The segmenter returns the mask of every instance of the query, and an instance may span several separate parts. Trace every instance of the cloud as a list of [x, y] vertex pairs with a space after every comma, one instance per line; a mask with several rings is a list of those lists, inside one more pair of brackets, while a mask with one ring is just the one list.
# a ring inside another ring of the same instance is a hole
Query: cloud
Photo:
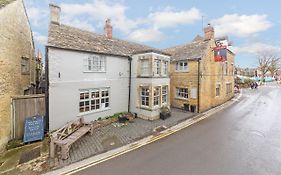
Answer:
[[45, 23], [46, 23], [46, 19], [48, 16], [48, 11], [49, 10], [40, 8], [34, 7], [27, 7], [27, 14], [32, 26], [38, 27]]
[[47, 44], [47, 40], [48, 40], [47, 36], [45, 36], [37, 32], [33, 31], [33, 36], [35, 41], [43, 45], [46, 45]]
[[95, 28], [90, 21], [86, 19], [76, 18], [69, 18], [65, 16], [64, 17], [63, 16], [61, 20], [62, 22], [62, 23], [70, 26], [77, 27], [81, 29], [84, 29], [85, 30], [94, 32], [95, 30]]
[[120, 30], [121, 32], [126, 33], [130, 32], [131, 29], [136, 28], [138, 24], [138, 20], [132, 20], [128, 18], [125, 14], [127, 7], [121, 4], [117, 3], [110, 3], [105, 1], [97, 0], [90, 3], [80, 4], [75, 4], [63, 3], [60, 5], [64, 16], [69, 19], [77, 18], [79, 16], [87, 15], [87, 20], [94, 22], [100, 25], [103, 25], [106, 19], [109, 18], [111, 19], [113, 24], [115, 28]]
[[128, 39], [134, 41], [143, 42], [147, 42], [160, 41], [164, 39], [165, 37], [165, 35], [161, 32], [159, 30], [155, 29], [151, 28], [153, 29], [138, 29], [134, 31], [129, 35]]
[[271, 27], [272, 23], [271, 22], [267, 20], [267, 15], [256, 15], [258, 14], [252, 15], [245, 15], [231, 14], [227, 14], [220, 18], [212, 20], [211, 22], [212, 24], [215, 28], [216, 32], [216, 36], [233, 35], [239, 37], [247, 37], [256, 34], [260, 32], [265, 31]]
[[276, 46], [259, 42], [255, 43], [253, 43], [246, 46], [238, 47], [233, 47], [233, 49], [235, 52], [236, 53], [243, 53], [255, 55], [259, 53], [274, 53], [281, 52], [281, 47]]
[[148, 17], [151, 21], [154, 26], [154, 27], [158, 28], [175, 27], [178, 25], [190, 24], [196, 21], [201, 19], [202, 14], [200, 12], [197, 8], [191, 8], [190, 10], [178, 11], [174, 11], [169, 7], [165, 7], [167, 8], [162, 11], [159, 11], [151, 13], [150, 13]]

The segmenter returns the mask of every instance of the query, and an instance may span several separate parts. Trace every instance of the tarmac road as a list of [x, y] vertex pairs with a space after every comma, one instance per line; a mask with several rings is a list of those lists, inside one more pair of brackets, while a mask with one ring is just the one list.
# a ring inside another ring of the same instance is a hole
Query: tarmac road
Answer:
[[75, 174], [88, 175], [281, 175], [281, 85], [272, 84], [252, 90], [250, 89], [244, 90], [241, 99], [231, 106], [215, 114], [204, 120], [165, 138], [136, 150], [81, 171]]

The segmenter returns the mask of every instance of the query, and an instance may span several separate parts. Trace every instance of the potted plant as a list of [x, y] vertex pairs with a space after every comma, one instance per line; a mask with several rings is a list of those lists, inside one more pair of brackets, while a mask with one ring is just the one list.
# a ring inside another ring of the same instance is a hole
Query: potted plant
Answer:
[[168, 106], [162, 106], [160, 109], [160, 119], [164, 120], [171, 116], [171, 114], [170, 110]]

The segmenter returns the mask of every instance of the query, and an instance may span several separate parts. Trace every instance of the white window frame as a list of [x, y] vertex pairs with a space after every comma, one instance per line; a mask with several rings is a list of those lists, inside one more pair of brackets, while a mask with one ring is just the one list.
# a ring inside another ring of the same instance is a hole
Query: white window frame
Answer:
[[154, 76], [160, 76], [161, 74], [161, 60], [162, 59], [158, 58], [154, 60]]
[[141, 59], [140, 62], [141, 66], [140, 64], [140, 72], [141, 76], [149, 76], [149, 71], [150, 73], [149, 68], [150, 70], [149, 65], [149, 59]]
[[176, 98], [183, 99], [188, 99], [189, 95], [188, 92], [188, 88], [186, 88], [176, 87]]
[[[80, 90], [79, 95], [80, 93], [79, 100], [79, 113], [82, 114], [83, 114], [91, 112], [96, 112], [105, 110], [110, 109], [110, 88], [95, 88], [91, 89], [86, 89]], [[84, 98], [82, 100], [81, 97], [83, 96], [81, 96], [83, 93]], [[83, 103], [84, 103], [84, 105], [80, 105]], [[83, 109], [82, 111], [80, 110]]]
[[150, 91], [149, 87], [148, 87], [144, 86], [146, 87], [141, 87], [140, 94], [140, 101], [141, 107], [149, 108], [150, 106]]
[[84, 59], [84, 72], [106, 72], [106, 56], [102, 55], [93, 55], [89, 56], [90, 57]]
[[184, 72], [188, 71], [188, 61], [186, 60], [184, 61], [180, 61], [176, 62], [176, 71], [180, 72]]
[[156, 86], [155, 88], [154, 86], [153, 93], [153, 106], [155, 107], [160, 106], [161, 102], [160, 95], [161, 97], [161, 87], [160, 86]]
[[164, 85], [163, 87], [162, 85], [162, 104], [167, 104], [168, 102], [168, 85]]
[[168, 74], [168, 61], [164, 60], [162, 62], [162, 74], [163, 76], [167, 76]]

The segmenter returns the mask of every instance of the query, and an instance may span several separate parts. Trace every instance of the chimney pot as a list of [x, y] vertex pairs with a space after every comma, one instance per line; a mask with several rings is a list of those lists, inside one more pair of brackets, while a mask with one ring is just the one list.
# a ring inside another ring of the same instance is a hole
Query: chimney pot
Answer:
[[61, 8], [58, 6], [54, 4], [49, 4], [50, 12], [50, 17], [51, 23], [60, 24], [60, 16]]
[[112, 20], [108, 19], [105, 21], [104, 32], [106, 37], [110, 39], [112, 39], [112, 28], [111, 21]]

